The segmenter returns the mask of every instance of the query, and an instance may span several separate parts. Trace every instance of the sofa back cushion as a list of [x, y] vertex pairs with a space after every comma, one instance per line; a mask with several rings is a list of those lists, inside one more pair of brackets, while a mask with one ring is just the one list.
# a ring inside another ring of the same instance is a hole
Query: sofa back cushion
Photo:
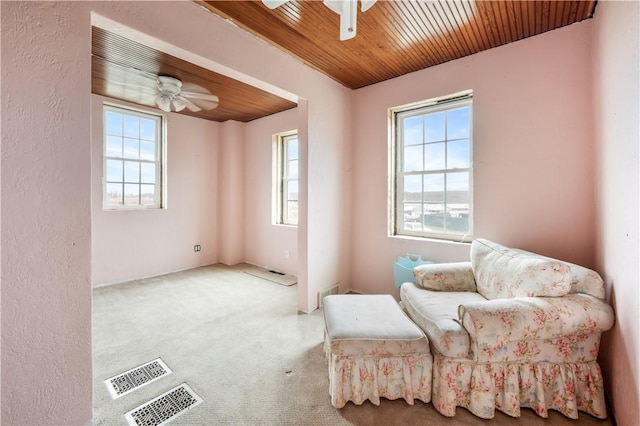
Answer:
[[535, 297], [540, 296], [555, 297], [567, 295], [571, 289], [571, 269], [565, 262], [506, 247], [484, 239], [475, 239], [471, 247], [471, 262], [478, 292], [487, 299], [495, 299], [519, 297]]
[[[605, 300], [605, 294], [604, 281], [598, 273], [592, 270], [582, 266], [568, 262], [562, 261], [564, 263], [568, 265], [570, 269], [570, 274], [571, 288], [568, 294], [587, 294], [602, 300]], [[513, 249], [521, 253], [532, 255], [532, 253], [518, 249]]]

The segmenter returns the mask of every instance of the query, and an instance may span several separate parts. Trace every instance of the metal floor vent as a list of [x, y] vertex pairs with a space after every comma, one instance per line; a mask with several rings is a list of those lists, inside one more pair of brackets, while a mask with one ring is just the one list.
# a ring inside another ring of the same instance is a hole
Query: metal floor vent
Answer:
[[157, 426], [164, 425], [204, 401], [185, 383], [177, 387], [142, 405], [132, 410], [124, 415], [130, 426]]
[[159, 358], [111, 378], [104, 381], [113, 399], [116, 399], [122, 396], [171, 373], [171, 369]]

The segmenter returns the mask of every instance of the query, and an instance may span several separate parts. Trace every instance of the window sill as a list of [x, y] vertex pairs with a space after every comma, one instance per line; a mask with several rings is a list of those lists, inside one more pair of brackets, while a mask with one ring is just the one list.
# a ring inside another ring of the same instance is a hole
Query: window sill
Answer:
[[448, 239], [442, 239], [433, 237], [419, 236], [397, 235], [388, 235], [389, 238], [394, 239], [415, 241], [433, 243], [447, 244], [460, 245], [465, 245], [469, 246], [474, 238], [469, 236], [462, 238], [458, 240]]

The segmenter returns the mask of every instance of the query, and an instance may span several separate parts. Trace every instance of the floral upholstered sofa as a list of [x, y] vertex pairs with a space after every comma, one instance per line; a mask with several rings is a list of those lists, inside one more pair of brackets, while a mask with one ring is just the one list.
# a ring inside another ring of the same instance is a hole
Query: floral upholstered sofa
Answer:
[[508, 248], [487, 240], [477, 239], [471, 244], [471, 262], [421, 265], [413, 270], [417, 283], [404, 283], [401, 288], [401, 302], [411, 319], [422, 328], [429, 339], [433, 355], [432, 401], [436, 409], [445, 416], [454, 416], [458, 405], [483, 418], [494, 418], [495, 408], [513, 417], [520, 417], [520, 407], [531, 407], [540, 417], [547, 417], [549, 409], [554, 409], [571, 418], [578, 418], [578, 409], [599, 418], [607, 417], [601, 371], [597, 362], [601, 333], [613, 327], [614, 317], [612, 308], [604, 302], [605, 293], [602, 279], [596, 272], [580, 266], [516, 249]]

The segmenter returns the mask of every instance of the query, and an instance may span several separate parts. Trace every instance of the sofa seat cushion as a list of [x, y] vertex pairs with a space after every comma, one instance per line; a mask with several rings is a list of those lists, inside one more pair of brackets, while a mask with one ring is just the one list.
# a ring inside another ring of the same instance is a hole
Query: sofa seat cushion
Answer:
[[478, 293], [489, 299], [495, 299], [521, 297], [558, 297], [567, 295], [571, 289], [571, 269], [565, 262], [509, 248], [484, 239], [475, 239], [471, 247], [471, 260]]
[[323, 305], [325, 324], [325, 332], [330, 352], [335, 355], [382, 356], [404, 356], [430, 353], [428, 342], [422, 330], [406, 316], [394, 298], [390, 295], [331, 295], [324, 298]]
[[465, 291], [461, 292], [443, 292], [427, 290], [419, 287], [412, 283], [406, 283], [402, 285], [400, 294], [402, 303], [411, 319], [423, 329], [435, 350], [446, 357], [468, 357], [470, 344], [468, 334], [461, 324], [458, 318], [458, 305], [483, 301], [487, 300], [478, 293]]

